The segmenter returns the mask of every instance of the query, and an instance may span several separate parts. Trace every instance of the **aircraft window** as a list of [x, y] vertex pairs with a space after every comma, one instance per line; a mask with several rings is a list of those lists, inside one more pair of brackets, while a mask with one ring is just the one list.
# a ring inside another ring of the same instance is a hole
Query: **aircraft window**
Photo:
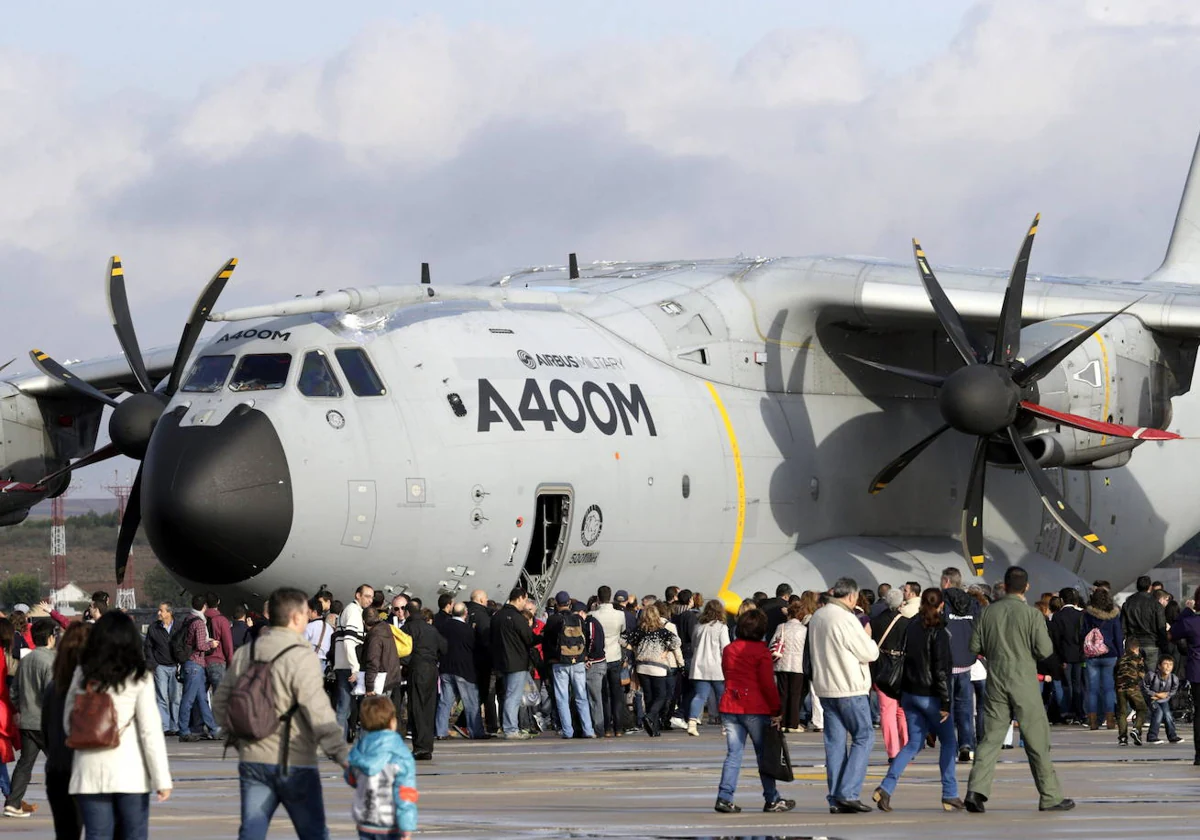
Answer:
[[273, 354], [254, 354], [243, 356], [239, 363], [229, 386], [231, 391], [253, 391], [281, 389], [286, 382], [292, 355], [285, 353], [275, 353]]
[[310, 351], [305, 355], [298, 381], [298, 389], [304, 396], [313, 397], [339, 397], [343, 396], [343, 391], [329, 364], [325, 354], [321, 351]]
[[201, 356], [196, 362], [187, 380], [181, 389], [186, 392], [214, 393], [221, 390], [232, 366], [235, 357], [231, 355]]
[[344, 348], [333, 351], [348, 381], [350, 388], [356, 396], [377, 396], [385, 394], [386, 390], [383, 385], [364, 350], [360, 348]]

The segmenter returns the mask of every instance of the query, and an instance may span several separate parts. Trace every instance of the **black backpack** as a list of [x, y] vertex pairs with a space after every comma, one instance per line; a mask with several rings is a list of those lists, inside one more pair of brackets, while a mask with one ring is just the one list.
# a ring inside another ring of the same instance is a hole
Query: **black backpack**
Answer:
[[168, 640], [170, 655], [174, 662], [181, 665], [187, 662], [195, 651], [194, 647], [189, 641], [189, 630], [192, 623], [199, 620], [194, 615], [174, 626]]
[[586, 642], [583, 630], [582, 620], [577, 614], [567, 614], [563, 619], [558, 636], [559, 655], [558, 660], [560, 664], [574, 664], [584, 660], [586, 649]]

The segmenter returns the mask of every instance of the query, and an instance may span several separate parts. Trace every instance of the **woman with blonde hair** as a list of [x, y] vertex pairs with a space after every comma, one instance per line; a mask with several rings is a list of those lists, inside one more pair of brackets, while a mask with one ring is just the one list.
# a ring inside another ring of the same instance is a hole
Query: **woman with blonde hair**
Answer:
[[690, 706], [687, 733], [697, 737], [701, 711], [714, 693], [719, 704], [725, 688], [721, 662], [722, 653], [730, 643], [728, 627], [725, 621], [725, 609], [719, 600], [714, 599], [706, 602], [692, 637], [692, 659], [689, 674], [692, 684], [693, 694]]
[[628, 646], [634, 653], [635, 671], [646, 696], [646, 711], [643, 726], [649, 736], [659, 737], [662, 712], [668, 700], [667, 683], [668, 674], [681, 658], [679, 636], [665, 627], [659, 609], [652, 604], [645, 607], [639, 617], [635, 629], [625, 634]]

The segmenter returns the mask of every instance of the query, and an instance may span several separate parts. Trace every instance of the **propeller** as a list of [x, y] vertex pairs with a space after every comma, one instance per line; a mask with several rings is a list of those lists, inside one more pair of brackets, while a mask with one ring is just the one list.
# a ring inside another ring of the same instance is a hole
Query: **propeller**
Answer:
[[962, 320], [932, 271], [919, 241], [913, 240], [914, 256], [921, 280], [941, 325], [965, 364], [946, 377], [851, 356], [862, 364], [938, 389], [938, 403], [945, 425], [890, 462], [871, 481], [869, 493], [878, 494], [939, 437], [951, 428], [977, 437], [962, 515], [963, 552], [980, 577], [983, 573], [983, 509], [988, 443], [994, 438], [1006, 439], [1014, 448], [1043, 505], [1067, 532], [1090, 550], [1103, 554], [1108, 550], [1082, 517], [1075, 513], [1052, 484], [1022, 438], [1015, 423], [1022, 412], [1071, 427], [1108, 436], [1144, 440], [1169, 440], [1181, 437], [1168, 431], [1099, 421], [1087, 417], [1053, 410], [1024, 398], [1030, 388], [1103, 327], [1134, 304], [1129, 305], [1043, 351], [1027, 363], [1020, 361], [1021, 317], [1029, 259], [1041, 215], [1035, 216], [1012, 267], [990, 355], [985, 345]]
[[[106, 277], [106, 292], [111, 321], [119, 343], [133, 374], [137, 387], [127, 398], [119, 401], [71, 374], [67, 368], [39, 350], [31, 351], [30, 356], [35, 366], [45, 375], [58, 380], [77, 392], [114, 409], [108, 422], [111, 443], [41, 479], [35, 486], [42, 487], [77, 469], [121, 454], [139, 461], [144, 458], [153, 430], [169, 400], [181, 387], [186, 365], [209, 315], [237, 265], [237, 258], [229, 259], [211, 278], [197, 299], [185, 324], [170, 373], [164, 385], [156, 390], [148, 373], [133, 324], [128, 302], [123, 264], [119, 256], [113, 256], [109, 262]], [[122, 584], [130, 550], [141, 519], [140, 497], [142, 470], [139, 464], [119, 532], [116, 556], [117, 582]]]

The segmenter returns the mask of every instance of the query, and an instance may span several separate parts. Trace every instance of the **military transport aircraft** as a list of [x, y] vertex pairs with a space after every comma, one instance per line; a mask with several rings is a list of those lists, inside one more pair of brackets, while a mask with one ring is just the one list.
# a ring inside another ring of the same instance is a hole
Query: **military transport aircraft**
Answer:
[[[736, 605], [739, 596], [789, 580], [799, 590], [849, 574], [862, 583], [935, 580], [951, 564], [992, 580], [1009, 562], [1023, 562], [1042, 589], [1102, 577], [1122, 586], [1200, 531], [1200, 509], [1189, 490], [1199, 460], [1188, 437], [1200, 434], [1200, 396], [1191, 388], [1200, 328], [1200, 144], [1163, 266], [1140, 283], [1025, 275], [1038, 222], [1029, 227], [1011, 272], [934, 270], [914, 240], [914, 266], [860, 258], [786, 258], [617, 263], [531, 269], [469, 285], [414, 284], [347, 289], [221, 313], [214, 306], [237, 261], [225, 264], [201, 293], [178, 346], [142, 354], [132, 327], [121, 260], [110, 261], [106, 292], [123, 355], [64, 366], [37, 350], [31, 355], [41, 372], [1, 382], [0, 523], [20, 522], [32, 503], [64, 491], [70, 470], [120, 453], [142, 461], [116, 552], [119, 578], [139, 523], [160, 560], [182, 584], [253, 599], [284, 583], [311, 590], [328, 582], [340, 596], [362, 581], [425, 593], [481, 588], [498, 597], [521, 581], [540, 599], [557, 587], [584, 593], [605, 582], [630, 587], [684, 583]], [[95, 449], [103, 407], [112, 407], [108, 445]], [[222, 328], [192, 357], [206, 319]]]

